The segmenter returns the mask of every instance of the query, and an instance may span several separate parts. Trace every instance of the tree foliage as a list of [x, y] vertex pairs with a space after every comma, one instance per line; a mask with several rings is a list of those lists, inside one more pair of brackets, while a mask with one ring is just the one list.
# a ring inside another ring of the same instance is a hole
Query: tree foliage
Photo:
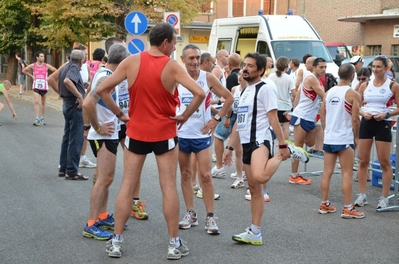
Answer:
[[33, 15], [37, 15], [40, 21], [40, 26], [31, 28], [29, 32], [42, 36], [44, 40], [40, 43], [49, 48], [59, 50], [63, 48], [69, 47], [75, 42], [86, 43], [90, 41], [98, 41], [115, 34], [116, 27], [115, 22], [115, 17], [121, 14], [122, 10], [114, 5], [114, 1], [108, 0], [46, 0], [41, 3], [25, 6], [29, 7]]
[[0, 0], [0, 30], [1, 34], [0, 49], [0, 54], [8, 54], [19, 50], [25, 45], [25, 41], [27, 37], [26, 30], [28, 29], [30, 22], [30, 14], [29, 9], [23, 6], [24, 2], [20, 0]]

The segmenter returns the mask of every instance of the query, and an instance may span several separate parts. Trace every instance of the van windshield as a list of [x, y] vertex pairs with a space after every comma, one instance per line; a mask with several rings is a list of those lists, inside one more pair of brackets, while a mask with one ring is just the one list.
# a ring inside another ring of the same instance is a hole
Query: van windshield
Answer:
[[302, 62], [302, 59], [305, 54], [311, 54], [315, 57], [320, 57], [325, 59], [327, 63], [332, 62], [331, 57], [325, 46], [323, 42], [319, 41], [313, 41], [305, 40], [295, 41], [297, 40], [289, 41], [286, 40], [282, 41], [272, 41], [272, 48], [274, 52], [276, 59], [281, 56], [285, 56], [289, 58], [289, 59], [296, 58]]

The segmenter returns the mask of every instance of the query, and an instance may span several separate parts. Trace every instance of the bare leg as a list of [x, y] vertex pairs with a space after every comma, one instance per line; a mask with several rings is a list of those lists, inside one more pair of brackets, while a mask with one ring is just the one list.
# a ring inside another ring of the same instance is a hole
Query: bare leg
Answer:
[[47, 94], [46, 94], [42, 96], [41, 99], [41, 115], [42, 113], [41, 117], [45, 117], [46, 107], [46, 102]]
[[214, 137], [215, 142], [214, 145], [216, 157], [216, 165], [217, 169], [219, 169], [223, 167], [223, 161], [222, 163], [224, 148], [224, 141], [216, 137]]
[[35, 92], [33, 92], [34, 102], [34, 111], [36, 119], [39, 118], [39, 101], [41, 96], [37, 93]]
[[[182, 151], [179, 151], [179, 164], [181, 175], [181, 186], [184, 199], [187, 211], [189, 209], [194, 209], [194, 202], [191, 178], [192, 171], [191, 170], [191, 163], [192, 159], [191, 156], [195, 156], [190, 153], [186, 153]], [[195, 163], [196, 165], [196, 161], [195, 159]]]
[[366, 192], [367, 179], [368, 175], [368, 170], [370, 159], [370, 154], [373, 141], [373, 139], [359, 139], [359, 159], [358, 174], [359, 192], [365, 194]]
[[324, 165], [323, 172], [320, 185], [321, 189], [322, 202], [323, 201], [327, 201], [328, 199], [330, 184], [331, 178], [333, 174], [336, 162], [337, 154], [335, 153], [325, 152], [324, 157]]
[[207, 213], [214, 212], [214, 187], [211, 175], [211, 159], [212, 151], [210, 147], [208, 148], [203, 150], [197, 153], [196, 154], [199, 166], [198, 165], [199, 171], [199, 178], [201, 178], [203, 195], [203, 198], [206, 210]]
[[344, 205], [350, 205], [352, 202], [352, 181], [353, 167], [355, 154], [354, 150], [350, 147], [338, 153], [338, 155], [339, 161], [341, 165], [342, 177], [342, 191], [344, 198]]

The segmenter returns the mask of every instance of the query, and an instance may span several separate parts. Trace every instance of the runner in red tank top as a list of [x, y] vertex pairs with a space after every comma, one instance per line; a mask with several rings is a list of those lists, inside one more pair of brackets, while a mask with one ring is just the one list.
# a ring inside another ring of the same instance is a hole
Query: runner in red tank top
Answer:
[[[205, 94], [199, 85], [192, 79], [181, 65], [169, 57], [175, 49], [176, 39], [176, 33], [173, 27], [166, 23], [159, 23], [150, 31], [149, 38], [151, 47], [148, 52], [131, 56], [124, 60], [112, 75], [99, 86], [96, 92], [90, 94], [95, 97], [101, 98], [108, 107], [121, 120], [127, 124], [127, 136], [125, 142], [125, 149], [124, 176], [122, 185], [116, 201], [115, 222], [115, 229], [113, 238], [107, 245], [107, 252], [110, 257], [121, 257], [122, 235], [125, 224], [131, 214], [131, 202], [133, 198], [133, 190], [140, 180], [140, 175], [147, 153], [155, 152], [163, 198], [163, 209], [168, 228], [169, 240], [167, 259], [178, 259], [189, 254], [189, 248], [179, 239], [179, 204], [176, 186], [176, 177], [178, 148], [176, 148], [177, 140], [177, 128], [181, 127], [200, 105], [205, 96]], [[125, 79], [128, 81], [130, 97], [129, 117], [125, 116], [108, 92]], [[180, 83], [193, 94], [193, 99], [182, 115], [176, 116], [177, 97], [176, 90], [176, 83]]]

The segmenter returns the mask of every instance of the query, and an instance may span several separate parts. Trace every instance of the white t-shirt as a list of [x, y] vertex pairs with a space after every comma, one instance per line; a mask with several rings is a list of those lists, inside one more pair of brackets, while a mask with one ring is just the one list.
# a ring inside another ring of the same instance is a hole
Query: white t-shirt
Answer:
[[[247, 87], [241, 95], [237, 112], [237, 129], [239, 133], [241, 144], [251, 143], [256, 142], [263, 143], [265, 140], [272, 141], [272, 137], [271, 133], [269, 120], [266, 114], [270, 111], [277, 108], [277, 89], [274, 83], [268, 80], [265, 80]], [[264, 83], [263, 85], [258, 88], [255, 87], [260, 83]]]
[[268, 78], [274, 82], [277, 88], [277, 102], [278, 110], [283, 111], [289, 111], [292, 109], [291, 94], [290, 96], [291, 91], [295, 89], [295, 84], [293, 80], [288, 74], [284, 73], [279, 77], [278, 77], [276, 73], [271, 73]]

